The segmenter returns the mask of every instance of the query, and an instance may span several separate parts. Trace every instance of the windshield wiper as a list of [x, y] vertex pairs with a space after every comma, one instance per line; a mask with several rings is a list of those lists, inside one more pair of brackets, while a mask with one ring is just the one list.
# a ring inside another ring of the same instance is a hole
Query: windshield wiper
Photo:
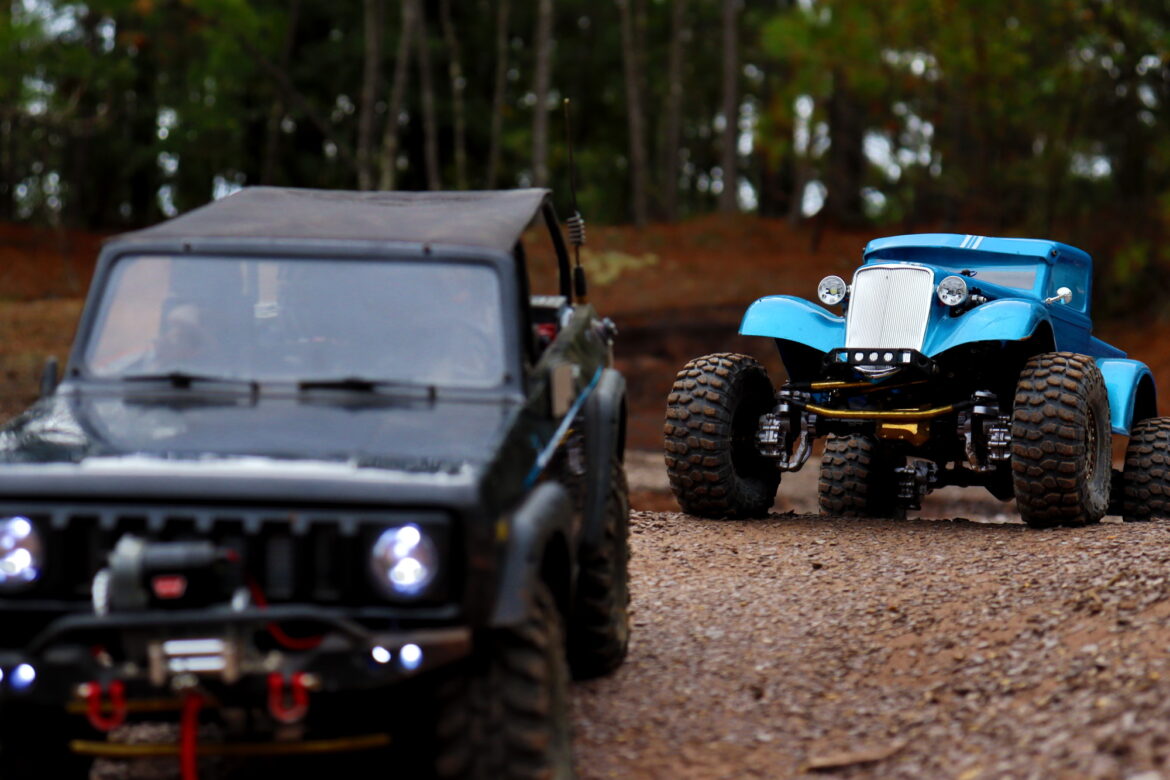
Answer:
[[169, 383], [172, 387], [182, 389], [190, 388], [194, 384], [224, 384], [247, 387], [254, 394], [258, 392], [259, 387], [257, 381], [238, 378], [208, 375], [187, 372], [177, 371], [153, 373], [131, 374], [120, 377], [121, 381], [138, 383], [161, 382]]
[[315, 390], [335, 390], [371, 393], [386, 389], [400, 389], [424, 391], [430, 400], [434, 400], [438, 389], [432, 384], [425, 384], [407, 380], [383, 380], [373, 379], [356, 376], [348, 376], [336, 378], [311, 378], [298, 381], [297, 386], [300, 391]]

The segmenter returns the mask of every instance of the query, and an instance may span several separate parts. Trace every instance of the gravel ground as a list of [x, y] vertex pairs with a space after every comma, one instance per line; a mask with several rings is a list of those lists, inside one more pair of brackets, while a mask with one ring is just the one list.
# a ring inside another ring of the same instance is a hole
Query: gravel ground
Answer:
[[[1170, 523], [1122, 524], [1114, 518], [1090, 528], [1032, 531], [1019, 523], [1012, 508], [975, 489], [940, 491], [916, 518], [894, 521], [836, 519], [808, 514], [815, 499], [815, 463], [784, 481], [777, 510], [767, 520], [706, 522], [677, 512], [635, 511], [632, 520], [633, 637], [629, 659], [613, 676], [574, 687], [577, 759], [584, 778], [892, 777], [897, 778], [1170, 778], [1170, 577]], [[653, 454], [634, 454], [628, 463], [636, 508], [660, 498], [664, 484]]]

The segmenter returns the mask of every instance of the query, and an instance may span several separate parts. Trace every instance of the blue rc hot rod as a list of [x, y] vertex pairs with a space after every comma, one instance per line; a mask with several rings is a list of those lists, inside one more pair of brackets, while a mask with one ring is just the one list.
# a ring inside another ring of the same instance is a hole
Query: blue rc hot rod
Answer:
[[[788, 376], [776, 391], [762, 366], [749, 356], [720, 352], [691, 360], [679, 373], [669, 396], [665, 428], [666, 465], [673, 491], [685, 512], [711, 518], [760, 516], [772, 506], [782, 472], [799, 470], [810, 457], [813, 439], [827, 436], [818, 484], [820, 507], [826, 514], [884, 516], [915, 507], [933, 487], [982, 485], [1000, 500], [1015, 498], [1021, 518], [1032, 527], [1093, 524], [1108, 512], [1132, 521], [1170, 515], [1170, 418], [1157, 417], [1155, 384], [1149, 368], [1092, 335], [1090, 313], [1091, 256], [1056, 241], [923, 233], [870, 241], [851, 283], [832, 275], [819, 282], [818, 297], [829, 309], [790, 295], [767, 296], [752, 303], [741, 322], [740, 333], [774, 339]], [[1112, 469], [1111, 434], [1129, 437], [1123, 470]]]

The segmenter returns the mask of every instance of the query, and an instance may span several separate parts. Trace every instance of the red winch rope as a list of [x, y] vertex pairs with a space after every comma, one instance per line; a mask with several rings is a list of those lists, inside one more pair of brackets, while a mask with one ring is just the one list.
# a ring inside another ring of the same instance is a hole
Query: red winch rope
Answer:
[[[275, 622], [271, 622], [266, 625], [266, 628], [275, 641], [288, 650], [299, 651], [305, 651], [314, 649], [322, 642], [323, 636], [299, 637], [293, 637], [289, 635]], [[258, 608], [265, 609], [268, 605], [267, 600], [259, 584], [249, 578], [248, 585], [252, 598]]]
[[124, 722], [127, 713], [124, 691], [124, 683], [119, 680], [113, 680], [109, 686], [111, 713], [108, 717], [102, 713], [102, 704], [103, 686], [99, 681], [88, 683], [87, 702], [87, 719], [94, 729], [103, 732], [109, 732]]
[[189, 691], [183, 701], [180, 726], [180, 749], [179, 753], [181, 774], [182, 780], [198, 780], [198, 755], [197, 751], [199, 719], [199, 715], [203, 702], [202, 696], [194, 691]]

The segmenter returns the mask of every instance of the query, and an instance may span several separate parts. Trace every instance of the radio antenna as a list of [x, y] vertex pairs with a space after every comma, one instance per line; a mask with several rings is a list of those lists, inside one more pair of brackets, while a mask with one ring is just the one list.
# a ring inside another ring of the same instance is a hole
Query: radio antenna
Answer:
[[585, 221], [578, 209], [576, 186], [576, 173], [573, 152], [569, 98], [564, 98], [563, 103], [567, 151], [568, 155], [569, 181], [573, 213], [566, 221], [569, 234], [569, 241], [574, 249], [573, 292], [577, 303], [587, 303], [587, 288], [585, 272], [581, 264], [581, 248], [585, 243]]

